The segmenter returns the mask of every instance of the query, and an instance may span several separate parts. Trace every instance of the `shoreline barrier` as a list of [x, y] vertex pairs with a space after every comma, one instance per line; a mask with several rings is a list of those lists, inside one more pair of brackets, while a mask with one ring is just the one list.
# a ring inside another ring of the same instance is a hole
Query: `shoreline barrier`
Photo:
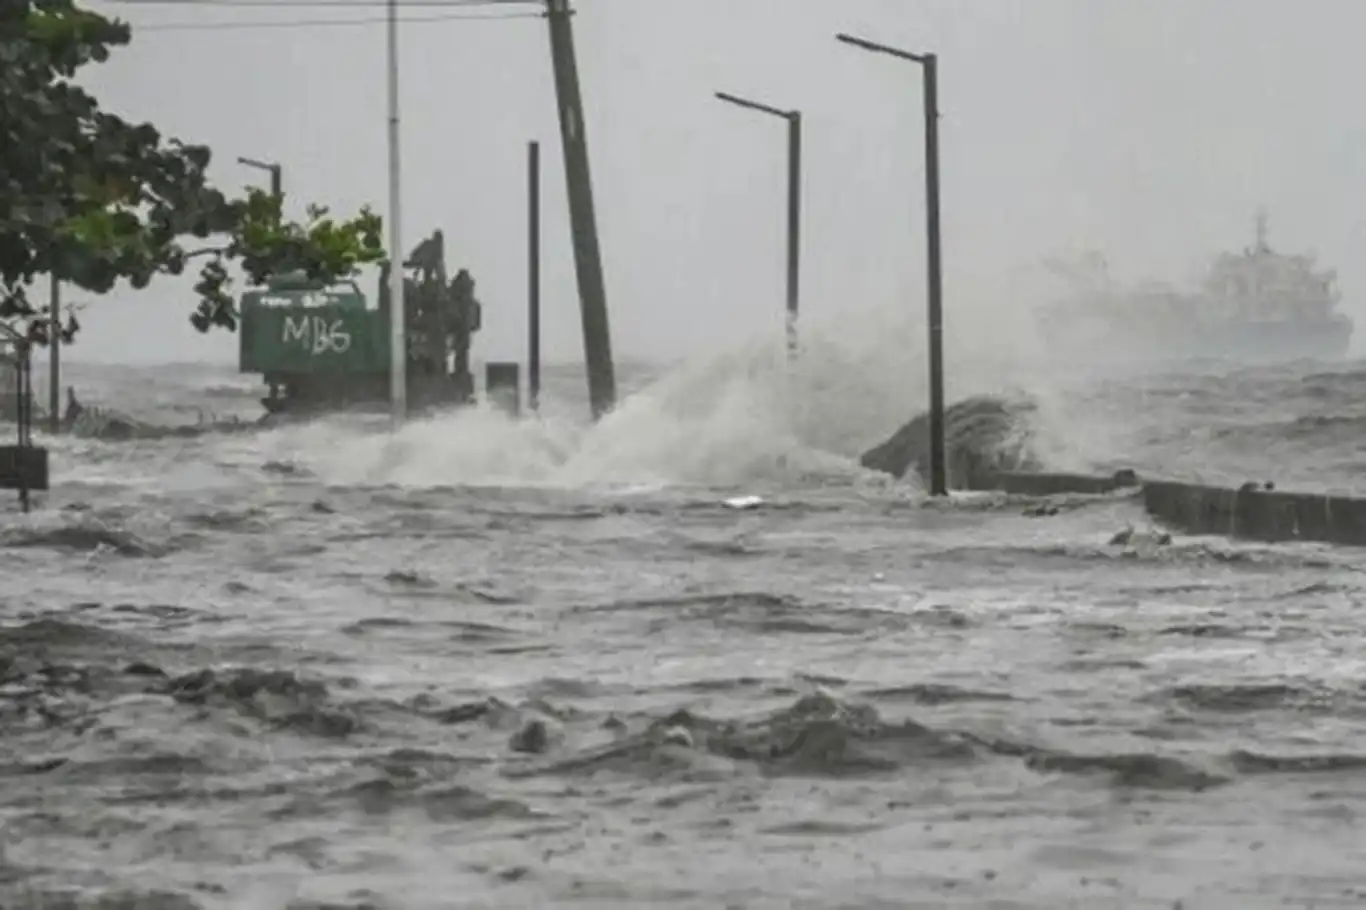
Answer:
[[1260, 488], [1250, 484], [1234, 489], [1170, 482], [1149, 481], [1143, 485], [1144, 508], [1151, 516], [1191, 534], [1213, 534], [1268, 542], [1299, 541], [1366, 546], [1366, 499], [1328, 495], [1282, 492]]
[[1111, 475], [1017, 472], [1000, 473], [978, 488], [1015, 494], [1041, 496], [1065, 494], [1100, 495], [1131, 489], [1141, 498], [1145, 512], [1159, 523], [1191, 536], [1218, 536], [1267, 542], [1317, 542], [1351, 546], [1366, 546], [1366, 498], [1276, 491], [1269, 486], [1249, 482], [1236, 489], [1175, 481], [1145, 480], [1128, 469]]
[[1017, 495], [1043, 496], [1068, 494], [1101, 495], [1131, 488], [1136, 490], [1142, 486], [1142, 481], [1133, 470], [1121, 470], [1112, 475], [1092, 475], [1072, 473], [1057, 473], [1024, 471], [1000, 472], [993, 475], [981, 489], [999, 491]]

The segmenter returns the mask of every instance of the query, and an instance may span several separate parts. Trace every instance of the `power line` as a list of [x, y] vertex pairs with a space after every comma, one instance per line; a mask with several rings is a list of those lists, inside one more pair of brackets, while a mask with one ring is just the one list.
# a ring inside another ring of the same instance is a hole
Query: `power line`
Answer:
[[[368, 9], [387, 6], [385, 0], [108, 0], [111, 4], [122, 5], [181, 7], [252, 8], [337, 8]], [[396, 5], [407, 7], [461, 8], [522, 5], [543, 5], [541, 0], [396, 0]]]
[[[218, 22], [133, 24], [136, 35], [154, 31], [203, 31], [330, 27], [384, 24], [388, 19], [381, 17], [345, 19], [312, 19], [264, 21], [226, 21]], [[463, 21], [486, 21], [542, 18], [542, 14], [530, 12], [476, 14], [470, 13], [462, 14], [454, 13], [403, 17], [398, 20], [399, 24]]]

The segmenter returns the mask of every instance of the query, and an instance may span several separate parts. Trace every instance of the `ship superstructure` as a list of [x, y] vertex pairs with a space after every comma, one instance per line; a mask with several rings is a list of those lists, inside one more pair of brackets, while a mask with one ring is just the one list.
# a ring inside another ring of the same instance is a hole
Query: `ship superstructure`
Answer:
[[1069, 265], [1053, 264], [1069, 285], [1067, 297], [1044, 316], [1045, 338], [1069, 343], [1099, 344], [1139, 359], [1217, 358], [1244, 361], [1340, 358], [1346, 354], [1354, 328], [1352, 320], [1338, 311], [1340, 297], [1335, 270], [1320, 268], [1312, 255], [1279, 253], [1269, 246], [1266, 211], [1257, 211], [1254, 244], [1237, 253], [1227, 252], [1216, 257], [1196, 289], [1188, 292], [1156, 281], [1121, 289], [1110, 279], [1104, 258], [1092, 253]]

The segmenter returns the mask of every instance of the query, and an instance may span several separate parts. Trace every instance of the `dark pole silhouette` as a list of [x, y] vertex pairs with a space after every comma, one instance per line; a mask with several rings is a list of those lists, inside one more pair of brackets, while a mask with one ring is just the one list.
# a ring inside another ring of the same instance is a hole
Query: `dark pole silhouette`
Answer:
[[270, 186], [272, 195], [277, 198], [282, 197], [282, 166], [277, 163], [266, 162], [244, 157], [239, 157], [238, 162], [245, 166], [267, 171], [270, 175]]
[[783, 119], [788, 123], [788, 206], [787, 229], [786, 311], [786, 337], [789, 357], [797, 353], [797, 323], [799, 311], [800, 279], [800, 254], [802, 163], [802, 113], [796, 110], [784, 110], [724, 92], [715, 92], [717, 98], [728, 103]]
[[919, 64], [923, 70], [926, 202], [928, 249], [928, 328], [930, 396], [929, 421], [930, 443], [930, 493], [934, 496], [947, 495], [945, 444], [942, 301], [942, 263], [941, 258], [937, 80], [937, 57], [934, 53], [917, 54], [840, 33], [836, 40], [867, 51], [888, 55]]
[[49, 367], [49, 432], [55, 436], [61, 431], [61, 400], [60, 359], [63, 340], [62, 334], [60, 294], [60, 281], [53, 273], [50, 284], [50, 305], [48, 335], [50, 356]]
[[540, 235], [540, 149], [538, 141], [531, 141], [528, 147], [528, 387], [529, 408], [534, 412], [538, 411], [541, 382], [540, 298], [541, 294]]
[[616, 390], [604, 276], [589, 162], [585, 118], [578, 74], [569, 0], [545, 0], [566, 178], [573, 247], [580, 301], [591, 406], [594, 419], [601, 418], [615, 406]]

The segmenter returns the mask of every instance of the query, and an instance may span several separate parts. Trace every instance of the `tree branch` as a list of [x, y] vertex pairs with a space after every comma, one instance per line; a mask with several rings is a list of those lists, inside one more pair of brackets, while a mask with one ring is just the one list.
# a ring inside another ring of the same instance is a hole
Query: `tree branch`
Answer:
[[[255, 189], [233, 200], [207, 183], [210, 149], [163, 137], [153, 125], [132, 123], [100, 109], [95, 98], [70, 81], [84, 65], [106, 61], [111, 48], [130, 41], [129, 26], [81, 8], [74, 0], [2, 0], [0, 10], [0, 147], [5, 148], [5, 181], [0, 182], [0, 319], [32, 318], [23, 288], [44, 273], [93, 293], [107, 293], [122, 279], [135, 289], [145, 288], [157, 275], [180, 275], [189, 261], [207, 258], [196, 289], [202, 300], [190, 320], [202, 331], [237, 324], [225, 261], [237, 261], [254, 284], [282, 272], [299, 270], [322, 282], [353, 277], [359, 267], [383, 258], [379, 218], [366, 208], [347, 221], [327, 217], [327, 209], [310, 205], [304, 224], [283, 219], [280, 199]], [[225, 236], [222, 246], [185, 250], [181, 239]], [[30, 323], [27, 338], [44, 344], [46, 329]]]

